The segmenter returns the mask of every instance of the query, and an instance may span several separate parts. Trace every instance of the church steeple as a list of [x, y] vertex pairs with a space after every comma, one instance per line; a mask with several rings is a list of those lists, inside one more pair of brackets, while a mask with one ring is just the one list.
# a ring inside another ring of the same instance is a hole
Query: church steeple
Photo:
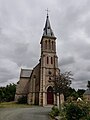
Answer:
[[44, 29], [43, 36], [42, 36], [40, 44], [41, 44], [41, 54], [43, 54], [45, 52], [52, 53], [56, 53], [56, 37], [55, 37], [50, 24], [48, 13], [47, 14], [46, 21]]
[[54, 37], [55, 37], [53, 31], [52, 31], [49, 19], [48, 12], [47, 15], [45, 26], [44, 29], [43, 36]]

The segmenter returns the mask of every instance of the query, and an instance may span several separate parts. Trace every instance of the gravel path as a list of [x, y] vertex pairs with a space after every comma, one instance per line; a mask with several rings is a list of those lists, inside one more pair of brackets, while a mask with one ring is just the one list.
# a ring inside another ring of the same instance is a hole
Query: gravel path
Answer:
[[49, 107], [33, 107], [31, 108], [0, 108], [0, 120], [49, 120], [48, 114], [51, 108]]

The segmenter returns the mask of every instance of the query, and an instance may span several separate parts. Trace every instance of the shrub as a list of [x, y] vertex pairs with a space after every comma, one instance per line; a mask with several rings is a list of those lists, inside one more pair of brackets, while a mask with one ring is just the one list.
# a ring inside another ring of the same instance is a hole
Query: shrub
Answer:
[[80, 103], [74, 102], [69, 103], [65, 104], [65, 108], [64, 108], [67, 120], [81, 120], [79, 119], [84, 120], [89, 120], [90, 116], [89, 115], [89, 108], [87, 104], [83, 102], [78, 102]]
[[59, 115], [59, 109], [57, 107], [53, 106], [51, 112], [49, 113], [51, 117], [54, 117]]
[[69, 119], [74, 120], [79, 120], [79, 118], [80, 118], [82, 113], [81, 109], [77, 106], [73, 104], [69, 104], [68, 106], [67, 104], [66, 111], [66, 116], [67, 120], [71, 120]]
[[27, 102], [27, 96], [23, 96], [19, 98], [18, 101], [19, 104], [26, 104]]

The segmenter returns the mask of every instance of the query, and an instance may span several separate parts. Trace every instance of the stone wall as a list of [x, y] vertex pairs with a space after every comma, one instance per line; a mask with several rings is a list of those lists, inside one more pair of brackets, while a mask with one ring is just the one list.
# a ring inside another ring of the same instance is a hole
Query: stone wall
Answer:
[[26, 96], [28, 92], [29, 78], [20, 78], [19, 83], [17, 84], [15, 97], [15, 101], [19, 100], [17, 99], [23, 96]]
[[40, 63], [36, 66], [35, 66], [33, 70], [30, 78], [29, 86], [29, 90], [28, 93], [29, 91], [28, 98], [28, 104], [39, 104], [39, 98], [40, 84]]

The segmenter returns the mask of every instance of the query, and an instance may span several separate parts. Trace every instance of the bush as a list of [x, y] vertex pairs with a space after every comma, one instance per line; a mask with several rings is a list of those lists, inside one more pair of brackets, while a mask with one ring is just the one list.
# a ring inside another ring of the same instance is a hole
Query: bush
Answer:
[[0, 87], [0, 102], [7, 102], [14, 101], [15, 93], [16, 89], [16, 85], [14, 84], [10, 84], [5, 87]]
[[51, 111], [50, 114], [49, 112], [50, 116], [54, 118], [54, 117], [59, 115], [59, 113], [60, 113], [58, 108], [54, 106], [53, 106]]
[[79, 118], [81, 118], [82, 111], [81, 110], [79, 107], [73, 104], [69, 104], [66, 108], [66, 116], [67, 120], [79, 120]]
[[87, 104], [83, 102], [78, 102], [80, 103], [74, 102], [70, 102], [72, 103], [65, 104], [65, 108], [64, 108], [67, 120], [81, 120], [79, 119], [84, 120], [89, 120], [90, 116], [89, 115], [89, 108]]
[[19, 98], [18, 101], [19, 104], [26, 104], [27, 102], [27, 96], [23, 96]]

